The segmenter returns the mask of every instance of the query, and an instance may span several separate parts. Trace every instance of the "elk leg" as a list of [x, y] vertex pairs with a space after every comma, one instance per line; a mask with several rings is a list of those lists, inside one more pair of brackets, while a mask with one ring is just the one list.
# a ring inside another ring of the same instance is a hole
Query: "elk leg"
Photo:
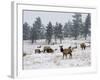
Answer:
[[84, 49], [85, 51], [85, 46]]
[[45, 53], [45, 50], [43, 50], [43, 53]]
[[72, 54], [70, 54], [70, 58], [72, 58]]
[[36, 50], [35, 53], [36, 55]]
[[63, 60], [64, 58], [64, 53], [63, 55]]
[[67, 58], [67, 53], [66, 55], [66, 60]]
[[41, 53], [40, 49], [39, 51], [39, 55]]

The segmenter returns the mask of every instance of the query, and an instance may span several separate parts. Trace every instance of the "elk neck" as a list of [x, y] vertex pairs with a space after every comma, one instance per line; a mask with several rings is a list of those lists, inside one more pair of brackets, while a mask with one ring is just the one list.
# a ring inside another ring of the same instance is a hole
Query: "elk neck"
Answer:
[[63, 47], [60, 47], [60, 51], [63, 52]]

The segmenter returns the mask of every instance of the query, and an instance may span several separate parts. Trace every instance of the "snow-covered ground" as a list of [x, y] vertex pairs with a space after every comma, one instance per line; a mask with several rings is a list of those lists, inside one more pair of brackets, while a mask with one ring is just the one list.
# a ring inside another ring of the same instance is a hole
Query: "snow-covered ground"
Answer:
[[[51, 45], [47, 45], [45, 42], [45, 40], [39, 40], [35, 43], [31, 44], [32, 43], [28, 40], [24, 40], [24, 46], [23, 44], [24, 50], [23, 52], [27, 54], [27, 55], [23, 57], [23, 65], [24, 69], [38, 69], [42, 68], [40, 69], [53, 68], [60, 68], [75, 67], [86, 66], [90, 66], [91, 64], [91, 48], [89, 47], [86, 48], [86, 50], [82, 50], [80, 47], [80, 43], [85, 42], [87, 46], [88, 45], [90, 44], [88, 43], [90, 40], [91, 39], [86, 40], [82, 39], [75, 40], [67, 39], [66, 37], [66, 39], [62, 41], [62, 44], [58, 43], [58, 44]], [[74, 47], [77, 45], [77, 49], [74, 49], [72, 53], [73, 57], [72, 55], [72, 59], [69, 59], [69, 55], [67, 59], [65, 58], [64, 60], [62, 54], [60, 51], [60, 50], [59, 46], [62, 45], [63, 45], [64, 48], [68, 48], [69, 46]], [[53, 52], [55, 53], [45, 53], [41, 52], [40, 54], [38, 53], [35, 54], [34, 50], [37, 49], [38, 46], [40, 46], [41, 45], [40, 51], [41, 49], [42, 51], [44, 46], [49, 46], [56, 51]], [[59, 42], [59, 40], [56, 41]], [[56, 49], [58, 50], [55, 50]]]

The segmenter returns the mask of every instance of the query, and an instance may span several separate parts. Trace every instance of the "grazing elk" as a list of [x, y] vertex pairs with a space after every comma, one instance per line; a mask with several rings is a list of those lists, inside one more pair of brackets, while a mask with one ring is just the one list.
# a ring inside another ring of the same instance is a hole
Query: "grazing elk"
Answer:
[[85, 43], [81, 43], [80, 46], [82, 50], [84, 49], [85, 51], [86, 45]]
[[44, 50], [44, 54], [45, 52], [49, 53], [53, 53], [55, 51], [53, 49], [48, 46], [45, 46], [43, 52]]
[[63, 49], [63, 46], [60, 46], [60, 50], [63, 54], [63, 60], [65, 55], [67, 59], [67, 55], [69, 54], [71, 59], [72, 57], [72, 51], [71, 47], [67, 48], [68, 49]]
[[41, 53], [40, 49], [35, 49], [35, 53]]

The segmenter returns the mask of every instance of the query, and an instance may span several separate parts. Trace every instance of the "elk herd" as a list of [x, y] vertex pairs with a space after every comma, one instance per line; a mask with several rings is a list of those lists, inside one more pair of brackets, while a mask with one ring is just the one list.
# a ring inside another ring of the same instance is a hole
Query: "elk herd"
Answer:
[[[63, 48], [63, 45], [59, 46], [59, 47], [59, 51], [63, 54], [63, 60], [65, 56], [67, 59], [67, 55], [69, 55], [69, 58], [72, 58], [72, 54], [75, 49], [79, 49], [78, 48], [77, 46], [78, 46], [82, 49], [80, 50], [85, 50], [87, 48], [85, 47], [90, 47], [90, 43], [89, 45], [86, 45], [86, 43], [79, 43], [81, 44], [77, 45], [74, 47], [70, 46], [66, 48]], [[49, 46], [44, 46], [42, 51], [40, 48], [43, 46], [36, 46], [38, 47], [34, 50], [35, 54], [40, 53], [38, 54], [43, 53], [53, 53], [57, 50], [58, 50], [58, 49], [55, 49], [54, 49]], [[22, 56], [27, 56], [25, 54]]]

